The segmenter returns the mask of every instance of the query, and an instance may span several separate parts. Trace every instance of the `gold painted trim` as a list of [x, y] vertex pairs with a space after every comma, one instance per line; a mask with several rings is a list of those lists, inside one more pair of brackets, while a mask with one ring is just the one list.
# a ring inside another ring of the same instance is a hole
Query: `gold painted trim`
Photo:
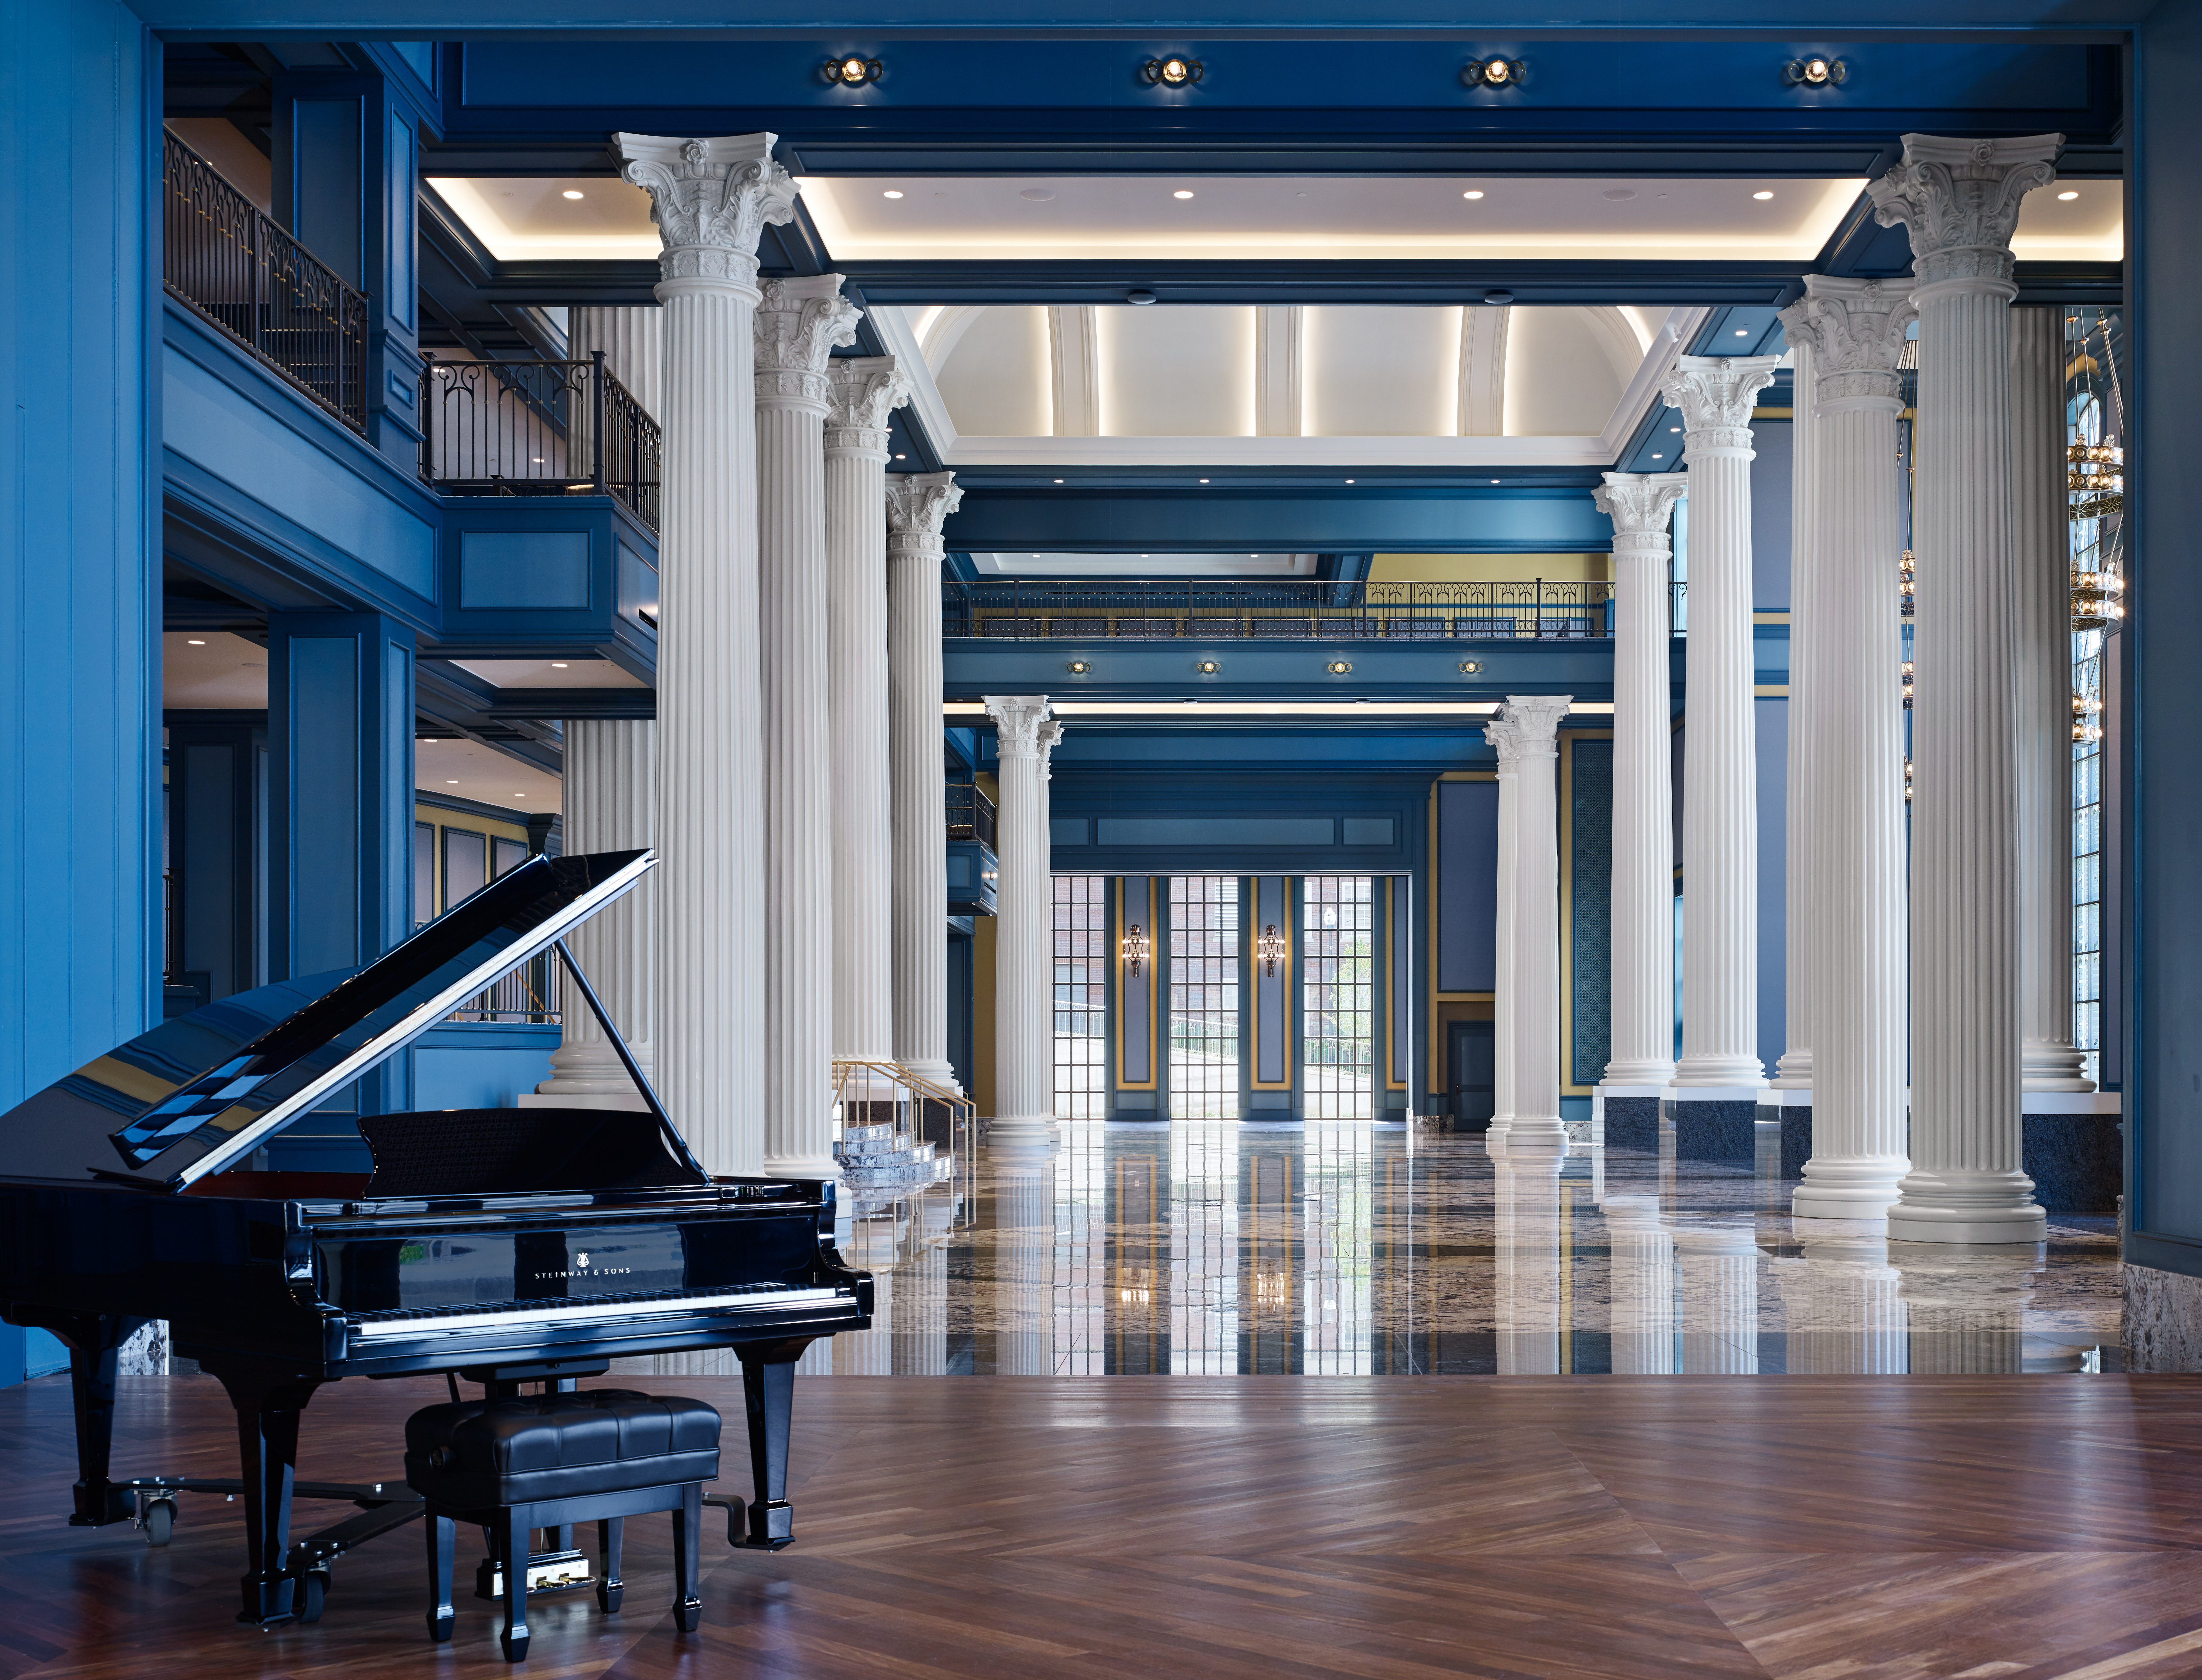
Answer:
[[[1159, 1062], [1155, 1032], [1156, 997], [1154, 941], [1151, 932], [1146, 988], [1148, 1005], [1150, 1076], [1143, 1081], [1133, 1081], [1125, 1076], [1127, 1048], [1124, 1030], [1125, 1011], [1122, 998], [1123, 962], [1121, 940], [1129, 923], [1127, 911], [1129, 877], [1117, 876], [1117, 912], [1110, 959], [1117, 967], [1119, 1005], [1116, 1014], [1117, 1090], [1157, 1090]], [[1141, 876], [1148, 884], [1146, 890], [1149, 905], [1147, 924], [1151, 928], [1154, 891], [1152, 876]]]
[[1495, 1003], [1495, 993], [1491, 991], [1474, 991], [1470, 992], [1448, 992], [1436, 994], [1437, 1001], [1442, 1003], [1481, 1002]]
[[1776, 685], [1755, 685], [1753, 690], [1754, 698], [1790, 698], [1791, 688], [1788, 684]]
[[1752, 619], [1753, 625], [1789, 625], [1793, 621], [1793, 615], [1789, 610], [1777, 611], [1754, 611]]
[[[1385, 1091], [1409, 1091], [1411, 1081], [1391, 1076], [1394, 1067], [1393, 1040], [1398, 1023], [1394, 1012], [1400, 1005], [1394, 994], [1393, 977], [1398, 970], [1391, 945], [1403, 933], [1395, 904], [1397, 884], [1403, 877], [1388, 874], [1382, 878], [1385, 883], [1385, 899], [1384, 1028]], [[1408, 1067], [1412, 1068], [1411, 1045], [1405, 1058]], [[1407, 1007], [1411, 1010], [1411, 999], [1407, 1000]]]

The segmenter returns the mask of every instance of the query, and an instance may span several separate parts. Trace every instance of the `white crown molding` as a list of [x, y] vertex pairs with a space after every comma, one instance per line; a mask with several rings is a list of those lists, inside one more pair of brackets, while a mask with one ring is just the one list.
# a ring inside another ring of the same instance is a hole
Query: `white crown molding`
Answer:
[[1711, 313], [1707, 306], [1688, 306], [1672, 309], [1657, 331], [1599, 440], [1604, 452], [1604, 464], [1611, 465], [1656, 401], [1660, 401], [1660, 389], [1677, 359]]

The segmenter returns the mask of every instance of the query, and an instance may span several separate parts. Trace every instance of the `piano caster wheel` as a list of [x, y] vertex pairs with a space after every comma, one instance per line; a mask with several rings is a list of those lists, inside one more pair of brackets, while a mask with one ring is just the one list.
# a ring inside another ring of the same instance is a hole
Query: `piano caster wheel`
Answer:
[[455, 1622], [454, 1616], [438, 1616], [431, 1614], [427, 1619], [432, 1642], [439, 1643], [449, 1642], [452, 1639]]
[[175, 1503], [168, 1498], [156, 1498], [147, 1504], [142, 1524], [149, 1547], [159, 1547], [168, 1546], [171, 1541], [177, 1510]]
[[316, 1567], [305, 1571], [297, 1584], [296, 1618], [302, 1623], [316, 1623], [321, 1618], [331, 1580], [330, 1571], [325, 1568]]
[[504, 1659], [509, 1662], [515, 1663], [524, 1661], [528, 1654], [529, 1637], [524, 1635], [517, 1639], [507, 1640], [500, 1636], [500, 1642]]
[[690, 1599], [674, 1606], [674, 1618], [680, 1630], [685, 1632], [695, 1632], [700, 1624], [702, 1606], [699, 1600]]

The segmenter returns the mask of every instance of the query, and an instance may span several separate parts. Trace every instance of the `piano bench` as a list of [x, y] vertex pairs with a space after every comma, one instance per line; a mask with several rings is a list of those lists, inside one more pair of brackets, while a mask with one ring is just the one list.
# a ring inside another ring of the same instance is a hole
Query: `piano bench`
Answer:
[[432, 1641], [449, 1641], [454, 1621], [452, 1577], [456, 1524], [487, 1529], [504, 1583], [503, 1654], [509, 1662], [524, 1659], [530, 1637], [525, 1617], [531, 1531], [596, 1520], [601, 1553], [598, 1600], [606, 1614], [619, 1610], [622, 1588], [619, 1575], [624, 1518], [662, 1511], [674, 1512], [676, 1623], [685, 1631], [698, 1626], [702, 1483], [718, 1474], [721, 1418], [715, 1407], [691, 1399], [603, 1389], [428, 1406], [406, 1422], [407, 1483], [424, 1498], [432, 1600], [427, 1622]]

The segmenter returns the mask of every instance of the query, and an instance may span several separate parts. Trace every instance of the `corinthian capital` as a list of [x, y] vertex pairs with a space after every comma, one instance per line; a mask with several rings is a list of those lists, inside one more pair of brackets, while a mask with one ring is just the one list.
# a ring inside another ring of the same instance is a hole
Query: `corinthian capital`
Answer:
[[1614, 523], [1616, 551], [1666, 551], [1670, 510], [1687, 491], [1688, 480], [1686, 473], [1633, 474], [1606, 472], [1602, 486], [1593, 492], [1594, 503]]
[[1555, 756], [1557, 726], [1571, 707], [1571, 695], [1508, 695], [1500, 717], [1512, 732], [1512, 757], [1516, 759]]
[[945, 518], [959, 506], [963, 490], [954, 483], [952, 472], [925, 475], [888, 475], [885, 485], [890, 546], [899, 551], [939, 555], [944, 551], [943, 533]]
[[1717, 357], [1681, 356], [1663, 385], [1663, 395], [1684, 415], [1687, 452], [1695, 460], [1718, 453], [1748, 452], [1752, 446], [1750, 420], [1757, 393], [1772, 382], [1780, 358], [1775, 357]]
[[844, 277], [831, 274], [764, 281], [755, 319], [757, 399], [762, 404], [793, 403], [826, 412], [831, 392], [827, 370], [833, 348], [854, 343], [860, 310], [839, 294]]
[[1915, 316], [1908, 284], [1808, 274], [1805, 297], [1780, 313], [1789, 342], [1810, 348], [1810, 388], [1799, 398], [1816, 407], [1845, 399], [1900, 400], [1899, 365], [1909, 324]]
[[996, 723], [998, 756], [1002, 758], [1042, 758], [1060, 736], [1060, 727], [1052, 723], [1049, 697], [1043, 695], [1010, 696], [990, 695], [982, 697], [987, 712]]
[[648, 191], [662, 243], [661, 269], [664, 282], [727, 282], [745, 289], [755, 283], [757, 242], [764, 225], [792, 221], [797, 189], [787, 172], [769, 156], [777, 137], [770, 133], [704, 139], [684, 139], [620, 133], [614, 138], [624, 180]]
[[2015, 262], [2010, 244], [2024, 194], [2055, 180], [2054, 161], [2064, 137], [2053, 133], [2030, 137], [1977, 141], [1907, 133], [1903, 162], [1867, 187], [1881, 226], [1905, 225], [1910, 235], [1916, 277], [1921, 285], [1970, 280], [2010, 286]]
[[910, 380], [892, 357], [868, 358], [842, 358], [830, 361], [827, 369], [830, 387], [826, 446], [829, 451], [842, 450], [886, 452], [890, 412], [907, 403], [910, 394]]
[[1495, 714], [1481, 732], [1486, 743], [1497, 752], [1502, 775], [1511, 769], [1518, 755], [1519, 728], [1505, 719], [1503, 713]]

